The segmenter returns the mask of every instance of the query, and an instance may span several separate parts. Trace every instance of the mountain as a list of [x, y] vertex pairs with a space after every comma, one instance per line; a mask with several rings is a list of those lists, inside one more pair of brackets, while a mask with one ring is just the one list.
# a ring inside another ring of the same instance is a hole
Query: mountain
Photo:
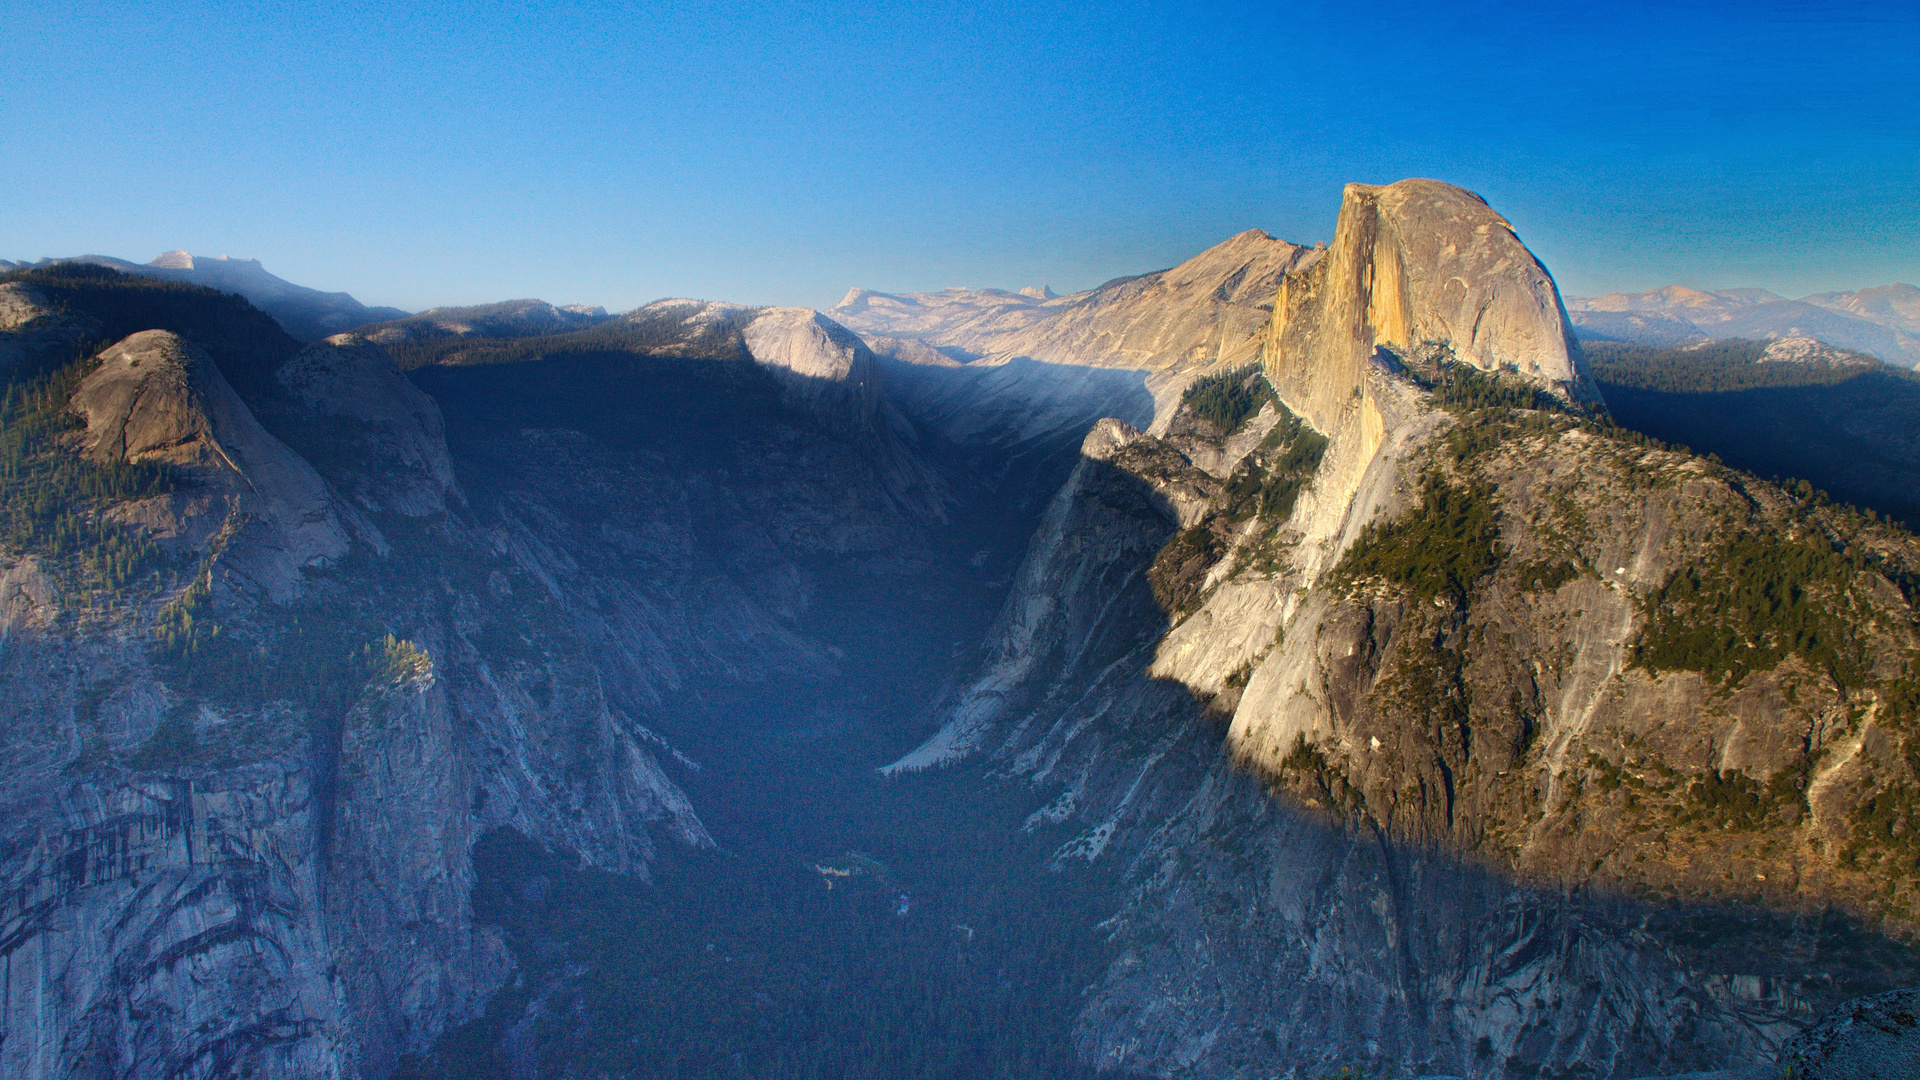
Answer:
[[1484, 203], [1444, 184], [1408, 183], [1349, 189], [1329, 256], [1283, 283], [1263, 358], [1273, 397], [1222, 411], [1217, 383], [1195, 383], [1159, 436], [1103, 420], [1042, 522], [976, 671], [942, 698], [937, 733], [889, 767], [897, 774], [973, 764], [1027, 786], [1039, 807], [1026, 826], [1055, 840], [1054, 866], [1115, 865], [1130, 891], [1108, 926], [1122, 952], [1081, 1013], [1075, 1035], [1103, 1066], [1232, 1075], [1242, 1061], [1301, 1067], [1330, 1060], [1469, 1075], [1584, 1069], [1626, 1077], [1766, 1061], [1783, 1036], [1846, 994], [1912, 978], [1914, 955], [1871, 927], [1912, 920], [1916, 897], [1885, 870], [1908, 856], [1882, 817], [1903, 814], [1915, 782], [1900, 750], [1913, 727], [1915, 541], [1909, 535], [1597, 421], [1550, 280]]
[[357, 332], [368, 340], [391, 349], [412, 344], [470, 337], [506, 339], [558, 333], [591, 326], [610, 318], [602, 307], [577, 304], [558, 307], [533, 298], [477, 306], [437, 308], [402, 318], [356, 325]]
[[1118, 280], [1083, 293], [1055, 298], [988, 289], [893, 295], [855, 288], [827, 314], [860, 333], [912, 338], [986, 359], [1022, 356], [1045, 362], [1155, 370], [1192, 366], [1245, 353], [1264, 319], [1282, 274], [1317, 257], [1316, 251], [1275, 239], [1258, 230], [1248, 230], [1170, 269]]
[[1920, 335], [1920, 288], [1911, 285], [1897, 284], [1855, 291], [1818, 294], [1804, 298], [1806, 302], [1869, 320], [1909, 334]]
[[112, 267], [122, 272], [201, 285], [242, 296], [273, 318], [294, 338], [309, 342], [371, 322], [401, 318], [407, 313], [388, 307], [367, 307], [345, 292], [329, 293], [290, 283], [266, 271], [257, 259], [195, 256], [179, 249], [162, 254], [145, 265], [105, 256], [90, 255], [68, 259], [6, 264], [9, 268], [45, 267], [58, 262], [75, 262]]
[[1051, 290], [949, 290], [939, 293], [889, 294], [854, 288], [827, 315], [857, 332], [882, 359], [894, 398], [945, 438], [966, 446], [992, 441], [1000, 452], [1024, 453], [1029, 447], [1054, 447], [1054, 435], [1067, 429], [1083, 433], [1093, 421], [1108, 415], [1145, 428], [1166, 415], [1187, 383], [1209, 369], [1243, 363], [1258, 353], [1280, 279], [1288, 270], [1308, 266], [1324, 252], [1277, 240], [1258, 230], [1248, 230], [1168, 270], [1114, 280], [1094, 289], [1064, 297], [1046, 295]]
[[1810, 337], [1837, 347], [1868, 353], [1888, 363], [1910, 368], [1920, 367], [1920, 289], [1898, 284], [1850, 293], [1828, 293], [1792, 301], [1763, 290], [1700, 291], [1676, 285], [1638, 294], [1617, 293], [1590, 299], [1573, 299], [1567, 304], [1578, 334], [1583, 340], [1624, 342], [1665, 347], [1706, 340]]
[[[1603, 407], [1551, 275], [1484, 200], [1441, 182], [1348, 187], [1332, 245], [1316, 252], [1246, 233], [1174, 270], [1067, 297], [866, 299], [841, 314], [675, 298], [583, 326], [427, 328], [390, 348], [359, 334], [301, 343], [239, 296], [96, 266], [43, 266], [0, 276], [0, 938], [5, 1074], [299, 1078], [632, 1075], [1312, 1076], [1346, 1069], [1421, 1075], [1645, 1077], [1835, 1058], [1841, 1001], [1920, 982], [1914, 875], [1920, 543], [1899, 527], [1621, 428]], [[1701, 376], [1848, 385], [1865, 362], [1811, 343], [1770, 342]]]
[[[842, 672], [845, 655], [806, 627], [827, 573], [895, 579], [927, 549], [941, 500], [925, 491], [888, 495], [896, 449], [839, 438], [782, 403], [784, 386], [760, 364], [567, 352], [512, 365], [439, 368], [411, 382], [376, 345], [347, 335], [304, 346], [230, 295], [93, 268], [50, 267], [1, 283], [27, 348], [8, 371], [8, 550], [0, 571], [0, 677], [7, 684], [5, 922], [11, 959], [45, 973], [44, 994], [10, 993], [6, 1030], [46, 1033], [0, 1046], [8, 1076], [71, 1076], [103, 1054], [144, 1075], [386, 1076], [448, 1028], [475, 1017], [515, 970], [507, 941], [474, 919], [475, 845], [503, 828], [603, 871], [645, 877], [662, 844], [696, 854], [714, 844], [684, 787], [702, 766], [650, 725], [725, 709], [733, 688], [780, 686], [786, 696], [815, 697]], [[67, 344], [132, 325], [147, 327], [75, 367]], [[775, 362], [826, 382], [838, 360], [811, 363], [791, 336]], [[63, 442], [71, 415], [84, 437]]]

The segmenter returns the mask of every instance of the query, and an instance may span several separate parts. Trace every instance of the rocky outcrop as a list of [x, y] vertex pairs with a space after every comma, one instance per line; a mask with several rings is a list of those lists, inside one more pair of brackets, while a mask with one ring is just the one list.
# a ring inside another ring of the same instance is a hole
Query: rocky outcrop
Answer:
[[127, 508], [121, 516], [192, 550], [207, 545], [215, 534], [231, 527], [246, 531], [245, 540], [231, 546], [231, 564], [278, 601], [299, 591], [302, 570], [324, 566], [343, 556], [351, 542], [326, 485], [307, 463], [262, 428], [204, 351], [168, 331], [146, 331], [129, 337], [101, 354], [97, 368], [75, 390], [71, 408], [86, 421], [85, 455], [97, 461], [163, 463], [185, 471], [193, 481], [186, 491], [158, 497], [152, 504]]
[[[612, 452], [573, 431], [490, 429], [463, 413], [464, 465], [448, 449], [442, 411], [367, 343], [346, 337], [313, 347], [276, 371], [270, 418], [319, 468], [266, 432], [196, 344], [160, 332], [136, 335], [105, 353], [71, 399], [86, 427], [70, 450], [104, 463], [165, 463], [177, 476], [170, 495], [101, 508], [130, 532], [166, 540], [182, 558], [103, 606], [77, 584], [73, 555], [10, 552], [0, 564], [0, 684], [5, 686], [5, 814], [0, 945], [8, 960], [0, 1073], [36, 1079], [80, 1074], [379, 1078], [481, 1008], [511, 971], [498, 936], [473, 924], [470, 846], [486, 831], [507, 828], [608, 871], [645, 877], [661, 843], [699, 847], [712, 843], [675, 777], [698, 767], [645, 724], [665, 695], [691, 696], [708, 680], [818, 677], [832, 670], [832, 653], [795, 630], [810, 587], [796, 559], [831, 550], [900, 551], [911, 523], [872, 472], [832, 474], [866, 452], [823, 437], [805, 416], [786, 413], [770, 444], [799, 459], [762, 486]], [[479, 478], [487, 500], [471, 508], [451, 482], [458, 467]], [[388, 527], [385, 537], [351, 518], [337, 486]], [[508, 471], [470, 449], [504, 440]], [[610, 433], [628, 429], [632, 408], [613, 410]], [[198, 634], [156, 639], [154, 621]]]
[[858, 332], [913, 338], [995, 360], [1021, 356], [1044, 362], [1158, 371], [1191, 368], [1248, 357], [1258, 346], [1250, 340], [1266, 322], [1280, 276], [1311, 263], [1318, 253], [1250, 229], [1172, 268], [1112, 282], [1087, 292], [1054, 298], [995, 290], [949, 290], [943, 293], [890, 295], [855, 288], [827, 314]]
[[1577, 365], [1577, 351], [1552, 277], [1517, 238], [1510, 224], [1472, 193], [1433, 180], [1408, 180], [1384, 187], [1350, 184], [1345, 191], [1335, 238], [1325, 259], [1282, 280], [1264, 353], [1270, 379], [1288, 405], [1324, 432], [1334, 431], [1351, 398], [1363, 393], [1363, 377], [1378, 348], [1406, 356], [1430, 343], [1444, 344], [1454, 358], [1484, 371], [1511, 371], [1573, 399], [1592, 395]]
[[[1871, 925], [1913, 918], [1906, 887], [1877, 875], [1870, 806], [1903, 807], [1913, 784], [1898, 748], [1915, 722], [1907, 680], [1920, 640], [1901, 581], [1920, 554], [1902, 534], [1806, 503], [1708, 462], [1635, 443], [1563, 404], [1587, 393], [1551, 281], [1498, 217], [1467, 193], [1425, 181], [1352, 190], [1327, 258], [1287, 280], [1267, 340], [1267, 369], [1281, 402], [1329, 439], [1304, 491], [1272, 514], [1247, 493], [1274, 489], [1291, 454], [1175, 417], [1147, 435], [1109, 423], [1096, 431], [1029, 551], [977, 674], [940, 703], [940, 732], [891, 767], [896, 773], [973, 758], [1049, 800], [1027, 827], [1057, 839], [1054, 861], [1114, 864], [1134, 890], [1110, 925], [1123, 954], [1081, 1016], [1082, 1047], [1104, 1066], [1164, 1074], [1227, 1076], [1364, 1063], [1475, 1076], [1576, 1065], [1619, 1078], [1763, 1063], [1845, 985], [1911, 977], [1914, 960]], [[1811, 660], [1725, 598], [1682, 602], [1687, 589], [1750, 588], [1694, 569], [1766, 564], [1847, 617], [1818, 631], [1851, 659]], [[1707, 619], [1740, 650], [1719, 659], [1670, 645]], [[1878, 940], [1894, 971], [1878, 975], [1818, 943]]]
[[775, 376], [787, 404], [820, 420], [834, 430], [845, 432], [872, 430], [877, 423], [888, 423], [891, 407], [886, 401], [874, 355], [856, 335], [809, 308], [771, 308], [758, 311], [741, 331], [743, 343], [752, 359]]
[[[1321, 257], [1252, 233], [1217, 257], [1075, 298], [1009, 298], [1000, 329], [1097, 362], [917, 353], [895, 343], [891, 363], [819, 313], [669, 300], [597, 326], [593, 356], [516, 338], [497, 364], [431, 364], [402, 377], [374, 344], [344, 336], [223, 379], [199, 347], [167, 334], [138, 334], [105, 356], [72, 401], [86, 428], [46, 451], [178, 469], [177, 503], [82, 508], [188, 556], [103, 599], [72, 552], [47, 544], [0, 561], [0, 976], [0, 1068], [11, 1074], [384, 1078], [495, 1001], [512, 1039], [593, 1040], [568, 996], [590, 985], [569, 961], [518, 986], [505, 932], [475, 924], [473, 845], [506, 829], [588, 873], [648, 877], [666, 850], [713, 844], [689, 791], [754, 792], [755, 775], [693, 786], [702, 769], [780, 766], [813, 753], [778, 728], [792, 699], [864, 695], [842, 645], [903, 611], [948, 617], [920, 570], [946, 557], [973, 588], [1009, 590], [974, 666], [943, 626], [920, 635], [929, 666], [957, 665], [930, 708], [932, 737], [891, 764], [890, 799], [930, 768], [972, 763], [1051, 869], [1111, 899], [1098, 924], [1115, 961], [1073, 996], [1080, 1056], [1105, 1070], [1201, 1077], [1312, 1075], [1349, 1065], [1478, 1077], [1559, 1071], [1618, 1078], [1760, 1063], [1853, 986], [1909, 984], [1920, 963], [1878, 928], [1920, 910], [1909, 876], [1916, 795], [1912, 537], [1594, 421], [1551, 281], [1496, 214], [1459, 189], [1417, 181], [1350, 191], [1334, 247]], [[1063, 444], [1078, 452], [1010, 581], [1004, 573], [991, 502]], [[1237, 375], [1253, 404], [1218, 422], [1185, 403], [1186, 379], [1260, 354], [1279, 394]], [[897, 689], [874, 692], [868, 739], [906, 740]], [[279, 588], [198, 568], [243, 565], [247, 549], [273, 554]], [[962, 527], [944, 518], [959, 490], [992, 513]], [[844, 780], [813, 758], [789, 790]], [[887, 932], [913, 925], [886, 897]]]
[[1920, 989], [1891, 991], [1849, 1002], [1789, 1040], [1780, 1055], [1780, 1064], [1797, 1080], [1876, 1080], [1920, 1075]]
[[1506, 372], [1574, 401], [1598, 400], [1583, 370], [1553, 279], [1518, 239], [1509, 224], [1473, 193], [1435, 181], [1407, 180], [1388, 186], [1348, 185], [1328, 257], [1282, 280], [1261, 357], [1270, 383], [1285, 405], [1332, 440], [1301, 522], [1313, 567], [1328, 561], [1379, 508], [1378, 495], [1364, 497], [1384, 447], [1417, 441], [1426, 423], [1414, 398], [1392, 372], [1404, 363], [1463, 363], [1481, 371]]
[[307, 348], [277, 372], [277, 380], [311, 416], [326, 417], [349, 430], [335, 448], [344, 462], [350, 463], [351, 479], [345, 483], [352, 498], [368, 511], [386, 509], [416, 519], [444, 512], [449, 500], [461, 501], [445, 444], [444, 425], [438, 406], [405, 378], [382, 348], [354, 335], [335, 335]]
[[22, 361], [69, 356], [96, 327], [89, 327], [85, 321], [57, 312], [40, 293], [29, 285], [21, 282], [0, 283], [0, 375]]
[[[1109, 633], [1134, 633], [1149, 607], [1127, 620], [1112, 605], [1139, 605], [1143, 567], [1171, 536], [1173, 523], [1162, 498], [1116, 467], [1113, 461], [1142, 439], [1138, 431], [1108, 418], [1086, 436], [1080, 462], [1043, 517], [1004, 607], [989, 633], [990, 653], [979, 674], [939, 711], [944, 720], [934, 737], [881, 771], [896, 775], [948, 764], [999, 745], [1034, 705], [1034, 695], [1079, 690], [1078, 684], [1060, 677], [1065, 670], [1084, 675], [1096, 667], [1085, 660], [1089, 653], [1104, 654], [1113, 648]], [[1062, 598], [1107, 597], [1107, 603], [1092, 609], [1062, 607]]]
[[[1156, 573], [1229, 494], [1178, 445], [1109, 425], [1090, 436], [1086, 457], [1030, 549], [979, 675], [942, 706], [942, 732], [891, 768], [897, 773], [974, 756], [1051, 798], [1028, 827], [1057, 838], [1055, 860], [1115, 861], [1136, 889], [1110, 927], [1123, 955], [1082, 1015], [1082, 1045], [1107, 1067], [1226, 1076], [1245, 1068], [1369, 1062], [1479, 1076], [1513, 1065], [1590, 1066], [1624, 1077], [1762, 1062], [1844, 982], [1876, 975], [1808, 963], [1807, 953], [1869, 932], [1805, 922], [1807, 897], [1849, 895], [1844, 866], [1816, 853], [1849, 843], [1866, 773], [1901, 768], [1845, 735], [1814, 772], [1804, 816], [1787, 804], [1720, 819], [1701, 809], [1705, 782], [1776, 784], [1800, 767], [1799, 732], [1825, 733], [1845, 709], [1837, 688], [1790, 661], [1721, 700], [1696, 673], [1639, 671], [1631, 652], [1644, 627], [1634, 596], [1706, 557], [1687, 545], [1719, 542], [1678, 522], [1722, 520], [1740, 494], [1672, 457], [1656, 494], [1625, 486], [1619, 450], [1591, 435], [1562, 447], [1524, 439], [1476, 464], [1487, 471], [1503, 527], [1501, 567], [1465, 599], [1394, 598], [1285, 566], [1302, 551], [1295, 522], [1264, 521], [1233, 534], [1197, 604], [1169, 611], [1155, 601]], [[1561, 515], [1584, 514], [1597, 545], [1577, 565], [1614, 564], [1542, 590]], [[1416, 516], [1413, 499], [1450, 416], [1380, 481]], [[1909, 629], [1875, 643], [1883, 689], [1912, 647]], [[1690, 912], [1619, 899], [1627, 892], [1706, 904]], [[1869, 578], [1897, 625], [1912, 623], [1902, 601]], [[1764, 912], [1772, 904], [1798, 929], [1784, 935]], [[1700, 924], [1717, 926], [1712, 950], [1696, 946]], [[1712, 907], [1760, 898], [1758, 912]], [[1231, 716], [1224, 747], [1212, 716]]]
[[1285, 274], [1311, 265], [1322, 253], [1249, 230], [1170, 269], [1111, 282], [1093, 290], [1060, 298], [1032, 291], [968, 290], [892, 295], [855, 288], [828, 314], [865, 336], [879, 354], [900, 361], [889, 368], [890, 391], [911, 414], [953, 442], [1009, 449], [1078, 442], [1093, 421], [1107, 415], [1143, 429], [1165, 422], [1184, 387], [1203, 371], [1257, 360], [1279, 281]]

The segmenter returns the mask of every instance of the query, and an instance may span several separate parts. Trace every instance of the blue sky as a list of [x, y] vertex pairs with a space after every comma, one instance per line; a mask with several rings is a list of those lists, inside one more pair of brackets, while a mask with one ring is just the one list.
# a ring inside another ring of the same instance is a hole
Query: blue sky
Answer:
[[530, 296], [626, 308], [667, 294], [827, 307], [853, 284], [892, 290], [1049, 283], [1063, 292], [1171, 264], [1246, 227], [1309, 243], [1330, 237], [1342, 183], [1429, 175], [1475, 189], [1510, 218], [1572, 296], [1669, 284], [1767, 287], [1790, 295], [1920, 279], [1920, 4], [1199, 4], [773, 3], [551, 4], [41, 3], [0, 3], [0, 258], [100, 253], [145, 260], [167, 248], [258, 258], [283, 278], [407, 308]]

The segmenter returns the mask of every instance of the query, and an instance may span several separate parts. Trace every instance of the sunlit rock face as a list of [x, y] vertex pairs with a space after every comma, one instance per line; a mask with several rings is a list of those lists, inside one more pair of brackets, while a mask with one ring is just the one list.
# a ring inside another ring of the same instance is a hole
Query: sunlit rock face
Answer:
[[1514, 233], [1511, 225], [1475, 194], [1432, 180], [1408, 180], [1384, 187], [1350, 184], [1345, 190], [1335, 238], [1324, 260], [1283, 280], [1264, 357], [1274, 386], [1296, 411], [1324, 431], [1332, 429], [1361, 385], [1364, 368], [1382, 346], [1406, 356], [1428, 343], [1445, 344], [1456, 358], [1485, 371], [1510, 370], [1566, 396], [1583, 397], [1591, 393], [1577, 367], [1577, 354], [1563, 306], [1551, 276]]
[[1159, 371], [1242, 356], [1267, 319], [1280, 277], [1317, 259], [1318, 251], [1273, 238], [1260, 230], [1248, 230], [1170, 269], [1119, 280], [1082, 293], [1059, 297], [986, 289], [892, 295], [855, 288], [827, 314], [858, 332], [913, 338], [991, 358], [1023, 356], [1046, 362]]
[[[1895, 582], [1920, 553], [1897, 531], [1798, 505], [1778, 491], [1681, 452], [1645, 448], [1563, 408], [1473, 406], [1430, 386], [1465, 371], [1575, 407], [1592, 399], [1551, 280], [1493, 210], [1459, 188], [1416, 180], [1384, 188], [1350, 187], [1328, 256], [1284, 280], [1264, 348], [1277, 400], [1221, 429], [1178, 408], [1150, 433], [1105, 421], [1037, 533], [976, 677], [949, 692], [937, 735], [888, 767], [897, 774], [975, 759], [1032, 785], [1045, 806], [1027, 825], [1059, 839], [1055, 861], [1113, 864], [1134, 889], [1110, 926], [1125, 951], [1082, 1015], [1079, 1036], [1104, 1065], [1167, 1075], [1237, 1076], [1365, 1062], [1479, 1077], [1514, 1068], [1588, 1068], [1620, 1078], [1768, 1061], [1790, 1033], [1836, 1000], [1836, 985], [1874, 985], [1873, 963], [1808, 964], [1809, 951], [1877, 937], [1827, 906], [1879, 911], [1870, 882], [1841, 857], [1878, 769], [1905, 776], [1873, 715], [1895, 696], [1916, 649], [1914, 610]], [[1731, 687], [1721, 674], [1646, 661], [1665, 589], [1690, 567], [1724, 564], [1726, 545], [1790, 543], [1843, 534], [1861, 559], [1891, 561], [1840, 586], [1874, 610], [1844, 627], [1859, 666], [1850, 683], [1780, 652]], [[1480, 531], [1434, 531], [1382, 571], [1341, 570], [1357, 550], [1381, 546], [1384, 526], [1462, 521], [1463, 503], [1433, 503], [1434, 483], [1478, 503]], [[1701, 811], [1705, 777], [1735, 774], [1791, 793], [1755, 818]], [[1475, 564], [1455, 588], [1425, 593], [1391, 575], [1460, 555]], [[1326, 439], [1318, 456], [1297, 454], [1277, 405]], [[1297, 496], [1276, 510], [1255, 493], [1298, 484]], [[1889, 944], [1895, 979], [1913, 977], [1912, 957]]]
[[99, 365], [74, 392], [72, 406], [86, 421], [86, 456], [105, 462], [157, 462], [183, 469], [192, 478], [194, 490], [128, 509], [128, 514], [151, 523], [158, 536], [189, 537], [191, 546], [212, 543], [217, 534], [234, 528], [256, 533], [235, 549], [234, 562], [272, 597], [285, 600], [300, 591], [300, 570], [328, 565], [345, 553], [351, 540], [336, 511], [334, 496], [308, 463], [263, 429], [205, 352], [166, 330], [137, 333], [102, 353]]

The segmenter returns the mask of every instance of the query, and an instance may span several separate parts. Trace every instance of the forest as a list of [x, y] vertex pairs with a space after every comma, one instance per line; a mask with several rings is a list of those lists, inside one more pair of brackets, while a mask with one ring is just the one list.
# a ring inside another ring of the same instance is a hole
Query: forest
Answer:
[[1920, 448], [1912, 418], [1920, 411], [1920, 375], [1877, 363], [1841, 366], [1759, 361], [1767, 342], [1730, 340], [1699, 348], [1665, 349], [1595, 342], [1584, 344], [1589, 368], [1619, 426], [1717, 457], [1734, 468], [1789, 482], [1803, 480], [1835, 497], [1914, 525], [1920, 525]]

